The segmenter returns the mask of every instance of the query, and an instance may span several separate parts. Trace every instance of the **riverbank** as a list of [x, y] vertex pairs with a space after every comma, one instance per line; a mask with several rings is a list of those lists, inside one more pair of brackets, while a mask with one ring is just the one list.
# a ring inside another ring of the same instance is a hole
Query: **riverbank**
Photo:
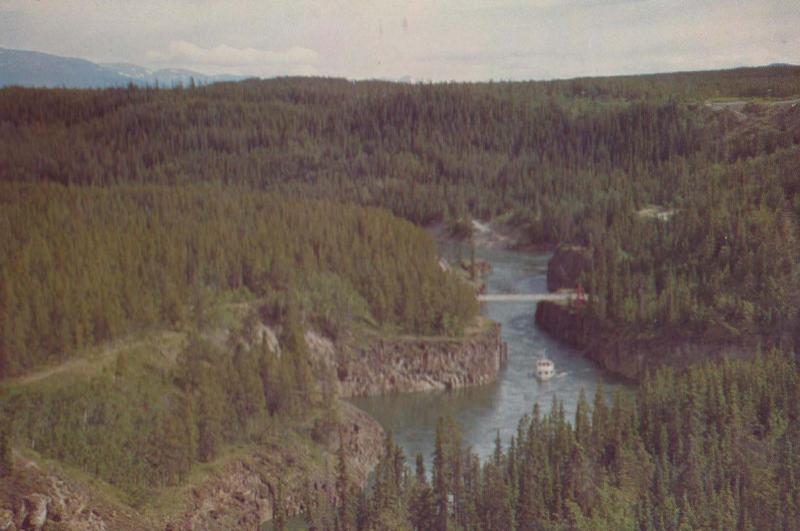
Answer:
[[279, 481], [281, 484], [284, 509], [289, 517], [302, 515], [308, 503], [318, 503], [323, 496], [330, 504], [336, 504], [337, 452], [340, 443], [344, 446], [348, 472], [353, 485], [361, 489], [365, 487], [369, 476], [382, 453], [384, 433], [379, 424], [367, 414], [349, 403], [338, 401], [335, 408], [338, 419], [330, 422], [323, 430], [317, 429], [305, 440], [297, 437], [279, 437], [247, 452], [244, 456], [232, 459], [219, 471], [198, 486], [192, 487], [181, 511], [160, 527], [167, 529], [254, 529], [273, 517]]
[[[494, 381], [505, 361], [506, 352], [498, 326], [485, 319], [478, 319], [462, 338], [395, 337], [375, 331], [359, 334], [354, 340], [335, 343], [310, 329], [305, 335], [322, 395], [330, 396], [334, 405], [305, 414], [301, 420], [273, 419], [258, 437], [222, 448], [212, 462], [195, 464], [177, 485], [154, 488], [142, 493], [125, 492], [83, 471], [28, 449], [16, 454], [16, 465], [0, 491], [0, 523], [22, 529], [33, 521], [79, 529], [163, 529], [252, 528], [272, 518], [278, 482], [282, 482], [284, 506], [290, 516], [300, 514], [310, 499], [336, 503], [336, 464], [340, 438], [345, 447], [348, 468], [353, 486], [363, 487], [383, 449], [384, 429], [366, 413], [339, 398], [359, 395], [462, 388]], [[112, 386], [134, 386], [158, 373], [158, 395], [172, 396], [171, 377], [181, 350], [188, 344], [184, 332], [174, 332], [165, 340], [163, 333], [154, 333], [118, 345], [101, 364], [83, 360], [7, 386], [47, 396], [85, 385], [89, 380]], [[279, 349], [276, 331], [262, 323], [256, 326], [252, 341], [265, 341], [271, 348]], [[230, 329], [211, 329], [206, 337], [220, 348], [229, 348]], [[251, 305], [242, 303], [223, 320], [231, 327], [239, 322]], [[248, 351], [256, 346], [247, 342], [239, 344]], [[32, 410], [26, 417], [34, 418], [38, 413]]]
[[684, 370], [695, 364], [726, 359], [746, 359], [792, 339], [782, 336], [743, 335], [734, 337], [710, 329], [702, 333], [690, 333], [680, 330], [661, 330], [655, 335], [640, 334], [596, 320], [589, 312], [551, 301], [538, 302], [535, 318], [537, 325], [554, 337], [580, 350], [583, 355], [597, 363], [605, 369], [632, 381], [639, 381], [648, 373], [666, 366], [680, 370]]
[[[473, 240], [476, 248], [488, 250], [504, 250], [535, 254], [552, 253], [557, 247], [555, 243], [532, 243], [526, 235], [523, 227], [508, 224], [502, 221], [487, 221], [473, 220]], [[453, 235], [444, 223], [436, 223], [426, 227], [426, 231], [440, 244], [451, 245], [468, 245], [468, 238]]]

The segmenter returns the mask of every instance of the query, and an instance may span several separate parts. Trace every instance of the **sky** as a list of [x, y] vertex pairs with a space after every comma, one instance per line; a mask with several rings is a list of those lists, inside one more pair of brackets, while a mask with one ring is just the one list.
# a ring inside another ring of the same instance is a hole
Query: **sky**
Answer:
[[800, 0], [325, 0], [0, 0], [0, 47], [32, 50], [104, 62], [129, 62], [152, 68], [181, 67], [209, 74], [223, 73], [269, 77], [283, 75], [311, 75], [345, 77], [353, 79], [410, 77], [433, 81], [523, 80], [724, 68], [775, 63], [800, 63]]

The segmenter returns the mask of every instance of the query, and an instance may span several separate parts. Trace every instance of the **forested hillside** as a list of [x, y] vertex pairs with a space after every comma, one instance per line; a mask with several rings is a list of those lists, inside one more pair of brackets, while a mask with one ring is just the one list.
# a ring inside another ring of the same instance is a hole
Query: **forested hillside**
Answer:
[[796, 450], [800, 441], [800, 384], [796, 366], [782, 355], [768, 355], [759, 360], [698, 367], [681, 376], [668, 369], [644, 381], [635, 397], [619, 391], [610, 406], [599, 388], [591, 406], [582, 393], [574, 419], [566, 420], [562, 403], [555, 401], [549, 414], [543, 415], [538, 405], [519, 424], [517, 435], [504, 450], [498, 438], [494, 456], [483, 464], [461, 441], [457, 425], [440, 420], [431, 479], [426, 475], [421, 455], [416, 458], [416, 473], [412, 473], [401, 449], [388, 440], [371, 492], [363, 498], [345, 494], [335, 511], [324, 512], [314, 517], [328, 528], [371, 529], [570, 529], [585, 530], [610, 529], [720, 530], [795, 529], [800, 519], [800, 464]]
[[47, 362], [63, 361], [82, 348], [119, 337], [135, 329], [156, 325], [174, 328], [199, 321], [217, 297], [226, 291], [244, 290], [264, 300], [268, 315], [281, 317], [290, 304], [302, 309], [305, 323], [330, 333], [337, 324], [331, 320], [354, 318], [414, 334], [458, 334], [478, 310], [471, 289], [454, 276], [440, 270], [435, 245], [422, 230], [385, 212], [321, 201], [289, 200], [236, 187], [127, 185], [109, 188], [7, 183], [0, 185], [0, 226], [5, 237], [0, 240], [0, 318], [1, 327], [0, 356], [4, 374], [16, 374]]
[[[263, 306], [236, 302], [222, 305], [217, 315], [208, 307], [191, 306], [192, 324], [184, 330], [142, 333], [104, 346], [99, 354], [83, 352], [87, 363], [62, 365], [52, 373], [36, 373], [33, 377], [0, 381], [0, 478], [11, 483], [0, 489], [0, 498], [5, 505], [31, 487], [22, 463], [12, 472], [11, 444], [17, 449], [17, 461], [28, 459], [57, 463], [59, 476], [88, 484], [98, 497], [145, 512], [157, 522], [172, 519], [193, 496], [231, 460], [255, 461], [253, 468], [262, 480], [276, 485], [276, 474], [284, 479], [291, 477], [295, 491], [312, 478], [322, 481], [326, 474], [321, 455], [330, 447], [334, 433], [353, 429], [352, 418], [347, 426], [332, 391], [334, 376], [315, 367], [305, 336], [306, 323], [298, 305], [291, 303], [282, 311], [279, 322], [269, 321], [278, 333], [274, 340], [263, 333]], [[233, 512], [235, 522], [237, 506], [219, 507], [220, 513]]]
[[[132, 185], [67, 187], [50, 183], [1, 183], [0, 227], [6, 237], [0, 240], [0, 350], [4, 380], [0, 382], [0, 476], [9, 474], [12, 444], [20, 451], [51, 459], [112, 486], [117, 500], [138, 507], [156, 502], [166, 488], [183, 486], [197, 463], [209, 463], [230, 454], [232, 445], [251, 448], [294, 440], [298, 444], [280, 455], [316, 448], [336, 431], [339, 422], [331, 375], [313, 364], [304, 333], [310, 329], [334, 339], [357, 326], [378, 334], [459, 335], [478, 312], [472, 287], [440, 268], [433, 240], [421, 229], [384, 211], [326, 201], [290, 199], [245, 188], [214, 185]], [[319, 468], [307, 454], [300, 465], [304, 474]], [[278, 335], [271, 341], [265, 323]]]
[[699, 330], [712, 325], [724, 328], [731, 337], [750, 333], [777, 334], [795, 329], [800, 291], [797, 242], [800, 211], [800, 177], [798, 173], [800, 150], [793, 149], [728, 165], [700, 166], [674, 178], [670, 212], [666, 220], [639, 215], [631, 208], [605, 212], [610, 224], [593, 226], [588, 242], [593, 251], [593, 270], [583, 278], [597, 296], [592, 307], [598, 316], [640, 330], [665, 327], [675, 330], [679, 326]]
[[[799, 140], [796, 128], [782, 126], [729, 138], [724, 134], [738, 126], [733, 112], [716, 112], [698, 102], [699, 97], [799, 95], [800, 68], [779, 67], [732, 72], [576, 80], [562, 82], [416, 85], [319, 79], [283, 79], [174, 90], [121, 89], [100, 91], [54, 91], [10, 89], [0, 90], [0, 178], [4, 180], [51, 181], [76, 184], [134, 182], [179, 183], [205, 181], [242, 184], [382, 206], [419, 223], [466, 214], [488, 217], [517, 209], [533, 240], [554, 242], [585, 237], [592, 210], [670, 199], [672, 190], [661, 182], [692, 163], [727, 162], [793, 145]], [[622, 198], [609, 194], [624, 182]]]
[[[113, 186], [121, 183], [173, 185], [202, 182], [249, 187], [299, 198], [320, 198], [384, 207], [416, 223], [449, 222], [468, 216], [499, 218], [522, 228], [525, 240], [534, 243], [577, 243], [591, 247], [596, 267], [584, 280], [594, 296], [596, 315], [621, 325], [659, 329], [681, 325], [728, 328], [732, 334], [792, 329], [799, 286], [795, 246], [800, 199], [797, 165], [800, 136], [800, 104], [773, 100], [800, 96], [800, 67], [775, 66], [727, 71], [570, 80], [547, 82], [411, 85], [326, 79], [280, 79], [168, 90], [130, 88], [94, 91], [4, 89], [0, 91], [0, 178], [5, 181], [52, 182], [73, 185]], [[643, 207], [660, 204], [676, 214], [663, 223], [637, 214]]]

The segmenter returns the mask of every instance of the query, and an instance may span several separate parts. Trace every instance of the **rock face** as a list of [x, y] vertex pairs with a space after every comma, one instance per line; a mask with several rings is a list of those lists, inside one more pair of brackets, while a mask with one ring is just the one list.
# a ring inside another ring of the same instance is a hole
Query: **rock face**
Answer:
[[98, 497], [84, 486], [61, 476], [46, 467], [41, 467], [34, 462], [18, 455], [10, 475], [0, 479], [0, 530], [21, 530], [64, 529], [88, 531], [150, 529], [154, 527], [129, 508], [118, 506]]
[[493, 323], [484, 332], [464, 339], [442, 340], [419, 339], [376, 340], [368, 346], [349, 353], [339, 353], [335, 363], [339, 395], [344, 397], [372, 395], [389, 393], [452, 389], [473, 385], [480, 385], [494, 381], [507, 358], [507, 346], [500, 336], [500, 326]]
[[31, 529], [38, 531], [42, 529], [47, 521], [48, 511], [48, 505], [51, 501], [50, 497], [42, 494], [34, 493], [25, 498], [25, 502], [27, 511], [27, 516], [23, 523], [24, 529]]
[[303, 464], [294, 462], [291, 454], [281, 447], [267, 447], [254, 453], [247, 460], [239, 459], [230, 462], [212, 479], [193, 489], [191, 502], [182, 514], [172, 519], [165, 528], [171, 530], [220, 529], [260, 529], [261, 523], [272, 518], [278, 478], [283, 479], [283, 502], [289, 516], [301, 514], [308, 500], [307, 489], [312, 491], [314, 497], [326, 497], [331, 504], [336, 502], [336, 453], [340, 435], [346, 450], [348, 471], [355, 484], [363, 488], [382, 451], [384, 433], [379, 424], [365, 413], [354, 406], [341, 401], [339, 408], [341, 419], [338, 430], [323, 443], [326, 449], [322, 462], [314, 469], [303, 469]]
[[11, 510], [7, 509], [0, 509], [0, 531], [9, 531], [12, 529], [16, 529], [16, 526], [14, 522], [15, 515]]
[[557, 338], [583, 350], [584, 355], [610, 371], [631, 380], [640, 380], [648, 372], [664, 365], [683, 369], [693, 364], [715, 359], [752, 357], [760, 345], [765, 348], [787, 338], [754, 336], [725, 337], [710, 330], [703, 334], [693, 334], [677, 331], [673, 334], [663, 333], [655, 337], [631, 337], [596, 320], [587, 312], [570, 308], [552, 301], [538, 302], [536, 313], [536, 323], [546, 331]]
[[555, 291], [566, 288], [570, 289], [574, 289], [579, 281], [582, 274], [590, 272], [592, 265], [592, 260], [591, 253], [585, 247], [570, 245], [561, 245], [556, 250], [553, 256], [548, 263], [547, 280], [547, 286], [549, 291]]

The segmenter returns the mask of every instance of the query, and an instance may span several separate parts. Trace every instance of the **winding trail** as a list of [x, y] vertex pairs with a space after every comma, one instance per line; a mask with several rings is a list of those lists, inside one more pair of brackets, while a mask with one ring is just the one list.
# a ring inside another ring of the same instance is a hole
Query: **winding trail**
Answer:
[[[187, 332], [167, 329], [154, 329], [143, 333], [136, 332], [102, 344], [88, 347], [82, 352], [56, 365], [42, 367], [35, 371], [4, 379], [0, 374], [0, 385], [13, 386], [23, 386], [35, 383], [55, 376], [67, 374], [79, 374], [90, 375], [115, 362], [120, 352], [133, 350], [143, 347], [161, 354], [165, 363], [171, 365], [175, 363], [178, 353], [183, 347]], [[246, 301], [221, 303], [219, 308], [232, 312], [243, 313], [259, 304], [264, 299], [254, 299]], [[216, 328], [203, 333], [206, 338], [220, 345], [225, 343], [229, 330]]]
[[82, 355], [69, 359], [58, 365], [47, 367], [34, 372], [3, 380], [0, 383], [11, 386], [24, 386], [57, 376], [68, 374], [79, 374], [90, 375], [95, 374], [114, 362], [122, 351], [132, 351], [138, 348], [145, 347], [161, 353], [170, 363], [174, 363], [183, 335], [178, 332], [170, 331], [157, 331], [140, 338], [136, 335], [121, 338], [96, 347], [91, 347]]

